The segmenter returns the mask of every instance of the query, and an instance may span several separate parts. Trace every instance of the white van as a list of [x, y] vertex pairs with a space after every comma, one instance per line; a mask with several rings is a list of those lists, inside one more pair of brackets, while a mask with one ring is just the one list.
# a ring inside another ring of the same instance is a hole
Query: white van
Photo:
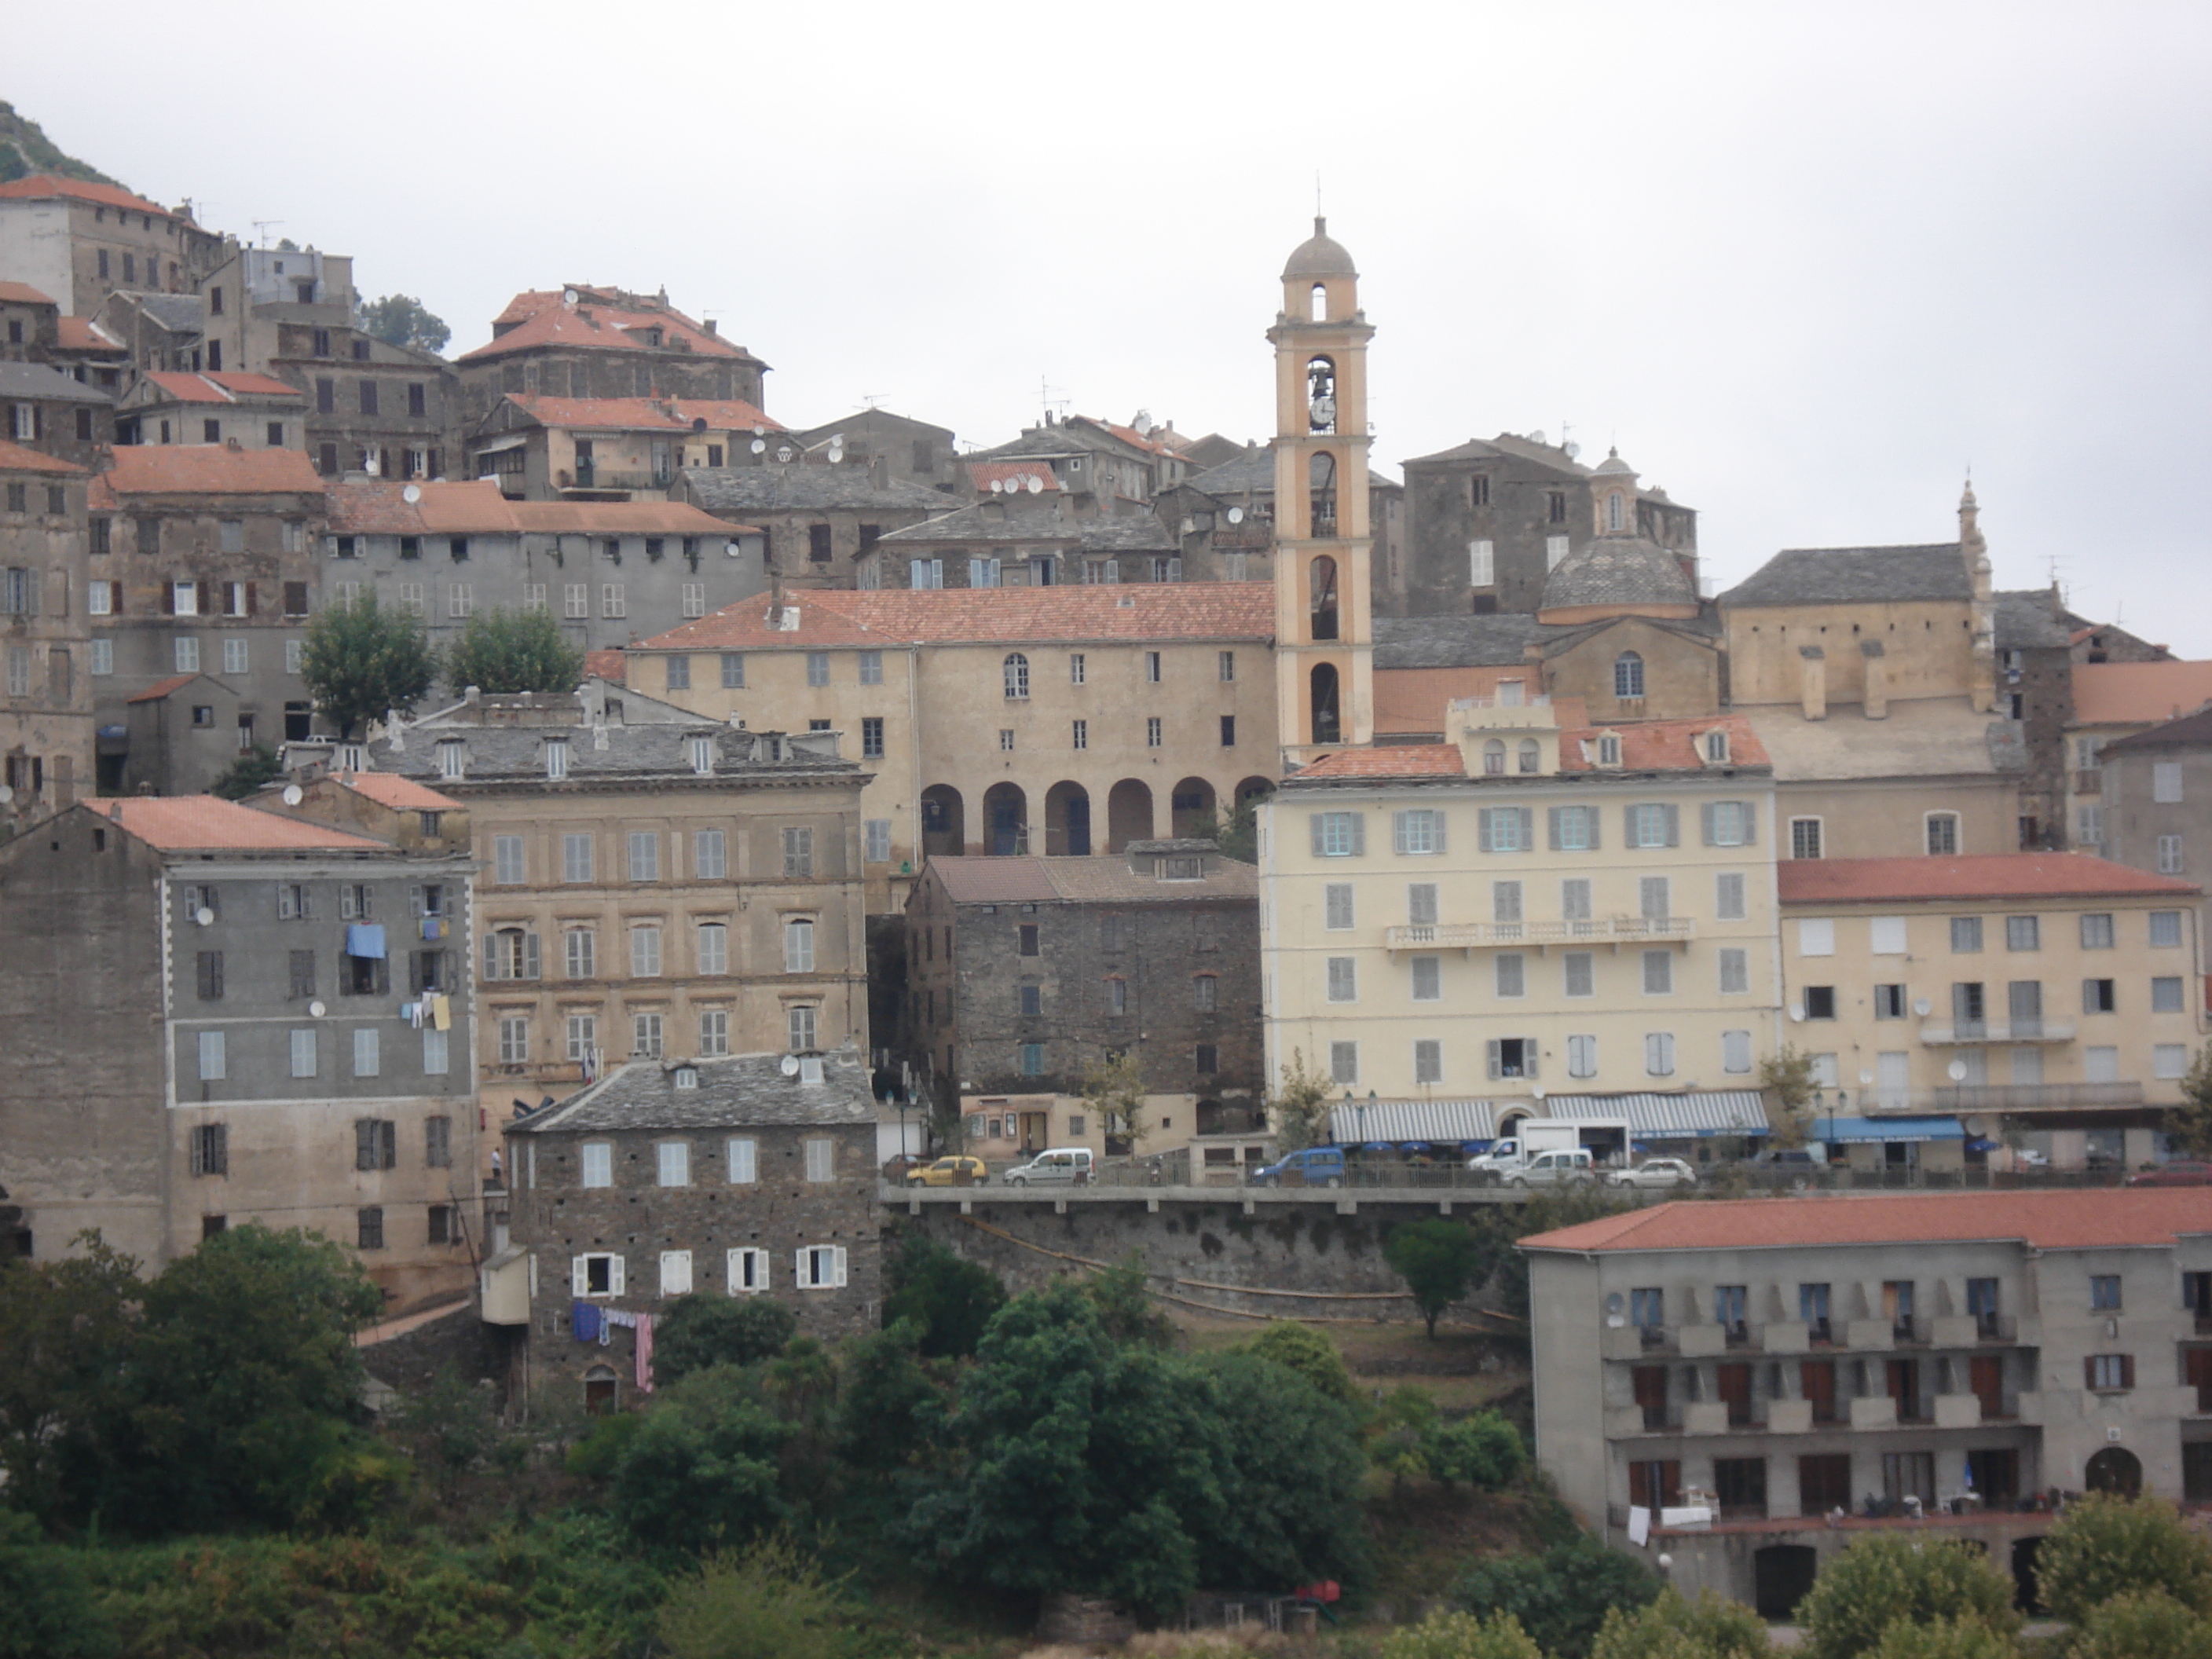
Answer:
[[1032, 1160], [1007, 1171], [1003, 1178], [1006, 1186], [1017, 1187], [1030, 1184], [1088, 1184], [1093, 1175], [1093, 1154], [1088, 1147], [1048, 1149], [1037, 1154]]
[[1513, 1188], [1583, 1186], [1593, 1184], [1595, 1178], [1593, 1154], [1586, 1149], [1543, 1151], [1504, 1179], [1507, 1186]]

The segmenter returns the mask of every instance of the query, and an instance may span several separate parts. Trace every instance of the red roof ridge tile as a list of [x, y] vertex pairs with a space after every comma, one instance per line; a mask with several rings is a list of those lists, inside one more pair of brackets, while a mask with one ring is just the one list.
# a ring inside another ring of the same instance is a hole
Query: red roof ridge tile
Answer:
[[1905, 856], [1857, 859], [1784, 860], [1777, 865], [1779, 898], [1784, 904], [1814, 905], [1834, 903], [2047, 897], [2186, 896], [2201, 891], [2197, 884], [2179, 878], [2152, 874], [2081, 852], [2018, 852], [2001, 854]]

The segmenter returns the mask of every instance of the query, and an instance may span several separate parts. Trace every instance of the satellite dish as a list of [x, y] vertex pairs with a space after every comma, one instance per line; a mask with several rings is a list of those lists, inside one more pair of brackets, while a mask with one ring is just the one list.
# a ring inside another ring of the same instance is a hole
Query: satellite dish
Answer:
[[1932, 1012], [1932, 1004], [1928, 999], [1923, 998], [1915, 1000], [1913, 1006], [1916, 1015], [1924, 1018]]
[[570, 288], [563, 290], [563, 304], [572, 307], [577, 304], [580, 296], [575, 289]]
[[799, 1062], [796, 1055], [786, 1054], [781, 1060], [779, 1068], [782, 1075], [788, 1077], [796, 1076], [799, 1069]]
[[1030, 475], [1026, 481], [1027, 492], [1033, 495], [1042, 492], [1043, 486], [1042, 478], [1036, 475]]
[[1243, 510], [1240, 507], [1232, 507], [1228, 511], [1226, 515], [1228, 522], [1233, 526], [1241, 524], [1244, 516]]
[[0, 805], [5, 805], [12, 802], [14, 793], [12, 787], [0, 784]]
[[1987, 1133], [1987, 1121], [1980, 1115], [1969, 1115], [1961, 1120], [1961, 1126], [1969, 1135], [1978, 1138], [1984, 1137]]
[[739, 542], [733, 538], [726, 542], [726, 556], [733, 559], [741, 556], [741, 549]]
[[1872, 1085], [1875, 1079], [1874, 1073], [1862, 1068], [1858, 1075], [1858, 1080], [1863, 1086]]
[[750, 452], [757, 455], [765, 452], [766, 445], [764, 439], [756, 436], [751, 441], [750, 447]]
[[298, 784], [291, 784], [285, 787], [282, 793], [282, 799], [287, 806], [298, 806], [304, 799], [304, 790]]
[[1540, 1087], [1531, 1091], [1532, 1098], [1540, 1101], [1547, 1097], [1547, 1091]]
[[841, 464], [844, 458], [844, 453], [842, 447], [833, 445], [827, 453], [827, 459], [831, 465]]
[[323, 1018], [326, 1012], [326, 1005], [319, 1000], [310, 1003], [308, 1011], [312, 1018]]
[[216, 917], [212, 908], [204, 906], [196, 909], [193, 919], [198, 926], [204, 927], [211, 925]]
[[1622, 1294], [1617, 1291], [1608, 1294], [1606, 1299], [1606, 1311], [1610, 1314], [1618, 1314], [1626, 1310], [1626, 1300]]
[[419, 486], [411, 483], [404, 487], [402, 494], [404, 501], [410, 505], [418, 503], [422, 498], [422, 491]]
[[1954, 1059], [1947, 1067], [1947, 1074], [1954, 1084], [1963, 1082], [1967, 1073], [1967, 1067], [1963, 1060]]
[[1790, 1018], [1794, 1022], [1802, 1023], [1806, 1016], [1802, 1005], [1792, 1005], [1788, 1011]]
[[989, 487], [992, 493], [996, 494], [1002, 493], [1004, 489], [1004, 480], [994, 478], [990, 481]]

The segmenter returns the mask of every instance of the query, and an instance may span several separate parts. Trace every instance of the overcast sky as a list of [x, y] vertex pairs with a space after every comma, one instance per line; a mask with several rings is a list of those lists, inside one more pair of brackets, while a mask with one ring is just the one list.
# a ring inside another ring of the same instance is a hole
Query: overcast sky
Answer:
[[701, 7], [222, 5], [196, 15], [125, 0], [86, 15], [51, 6], [12, 15], [1, 92], [69, 151], [164, 202], [190, 197], [210, 225], [353, 253], [363, 292], [416, 294], [471, 349], [513, 291], [582, 281], [658, 289], [770, 362], [769, 412], [793, 426], [832, 421], [870, 398], [988, 445], [1036, 420], [1042, 394], [1070, 410], [1265, 438], [1271, 415], [1267, 327], [1284, 256], [1308, 234], [1318, 172], [1333, 233], [1355, 254], [1370, 322], [1376, 456], [1384, 466], [1498, 430], [1567, 432], [1595, 461], [1608, 445], [1699, 514], [1707, 572], [1732, 583], [1779, 547], [1946, 540], [1970, 464], [2001, 586], [2064, 582], [2076, 608], [2212, 657], [2211, 364], [2212, 7], [2195, 3], [1528, 3], [1062, 7], [978, 4]]

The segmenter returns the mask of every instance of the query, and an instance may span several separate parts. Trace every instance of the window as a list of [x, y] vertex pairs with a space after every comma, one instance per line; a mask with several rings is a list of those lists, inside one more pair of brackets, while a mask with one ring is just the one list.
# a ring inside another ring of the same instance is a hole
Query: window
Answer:
[[190, 1132], [191, 1174], [196, 1176], [227, 1175], [227, 1127], [220, 1124], [198, 1126]]
[[1746, 1030], [1727, 1030], [1723, 1033], [1723, 1070], [1725, 1074], [1747, 1074], [1753, 1068], [1751, 1033]]
[[1672, 952], [1663, 949], [1642, 952], [1643, 987], [1645, 994], [1672, 994]]
[[658, 1185], [664, 1188], [686, 1187], [690, 1184], [690, 1146], [686, 1141], [664, 1141], [656, 1144]]
[[656, 924], [633, 925], [629, 931], [630, 973], [633, 977], [659, 977], [661, 973], [661, 927]]
[[585, 583], [563, 584], [564, 613], [568, 619], [580, 620], [586, 618], [589, 614], [588, 584]]
[[1799, 954], [1802, 957], [1830, 957], [1835, 954], [1835, 925], [1832, 918], [1802, 919], [1798, 921]]
[[206, 1030], [198, 1034], [198, 1079], [203, 1081], [222, 1080], [227, 1075], [226, 1034], [220, 1030]]
[[679, 653], [671, 655], [665, 659], [666, 688], [671, 690], [690, 690], [691, 684], [690, 672], [690, 657]]
[[1518, 998], [1526, 994], [1525, 957], [1519, 952], [1506, 952], [1495, 957], [1493, 975], [1495, 994], [1500, 998]]
[[1668, 877], [1640, 877], [1638, 883], [1640, 915], [1646, 921], [1664, 921], [1670, 918], [1671, 884]]
[[1836, 1017], [1836, 994], [1833, 986], [1809, 986], [1803, 988], [1802, 1004], [1807, 1020], [1833, 1020]]
[[1564, 994], [1570, 997], [1590, 997], [1595, 995], [1594, 954], [1586, 951], [1565, 953], [1562, 958]]
[[1224, 714], [1218, 717], [1219, 722], [1220, 746], [1226, 748], [1236, 747], [1236, 716]]
[[608, 618], [620, 618], [626, 616], [626, 603], [623, 586], [621, 583], [602, 584], [601, 592], [602, 617]]
[[1002, 728], [998, 732], [999, 747], [1001, 751], [1012, 751], [1015, 747], [1015, 732], [1012, 729]]
[[200, 663], [199, 642], [195, 637], [181, 636], [173, 641], [173, 660], [176, 672], [179, 673], [196, 673], [199, 672]]
[[384, 1249], [384, 1217], [381, 1206], [368, 1206], [357, 1210], [357, 1248], [365, 1250]]
[[2179, 874], [2184, 872], [2184, 837], [2179, 835], [2161, 835], [2157, 837], [2157, 868], [2160, 874]]
[[2160, 1080], [2178, 1079], [2185, 1077], [2188, 1068], [2189, 1047], [2185, 1044], [2157, 1044], [2153, 1048], [2153, 1076]]
[[499, 1058], [501, 1064], [519, 1065], [526, 1063], [528, 1059], [529, 1020], [526, 1016], [501, 1016], [498, 1021]]
[[430, 1168], [452, 1168], [451, 1138], [451, 1117], [441, 1115], [427, 1117], [424, 1123], [425, 1139], [425, 1166]]
[[[767, 1251], [755, 1248], [741, 1247], [729, 1249], [726, 1254], [726, 1284], [728, 1293], [733, 1296], [755, 1293], [769, 1287], [769, 1255]], [[742, 1146], [750, 1150], [754, 1143], [732, 1141], [732, 1148]], [[752, 1178], [749, 1173], [745, 1179], [750, 1182]]]
[[2120, 1391], [2130, 1389], [2135, 1386], [2134, 1358], [2129, 1355], [2098, 1354], [2085, 1357], [2085, 1384], [2092, 1391]]
[[1330, 1045], [1331, 1082], [1340, 1085], [1353, 1085], [1358, 1081], [1358, 1046], [1357, 1042], [1332, 1042]]
[[1106, 1012], [1110, 1016], [1125, 1016], [1127, 1012], [1127, 984], [1126, 979], [1117, 976], [1111, 976], [1103, 981]]
[[2148, 912], [2148, 942], [2154, 948], [2178, 947], [2181, 943], [2181, 912], [2174, 910]]
[[2039, 918], [2033, 915], [2009, 915], [2005, 918], [2007, 949], [2011, 951], [2033, 951], [2039, 950]]
[[1616, 658], [1613, 666], [1613, 695], [1620, 699], [1639, 699], [1644, 696], [1644, 665], [1640, 655], [1633, 652], [1626, 652]]
[[1018, 954], [1025, 957], [1037, 957], [1041, 953], [1041, 938], [1038, 924], [1019, 924], [1018, 929]]
[[[577, 1297], [593, 1296], [619, 1297], [625, 1294], [625, 1260], [622, 1255], [608, 1253], [590, 1253], [572, 1257], [572, 1295]], [[587, 1170], [592, 1146], [585, 1147]], [[604, 1155], [609, 1149], [603, 1145], [595, 1148]], [[587, 1179], [585, 1185], [594, 1184]]]
[[1929, 855], [1942, 856], [1954, 855], [1960, 851], [1959, 815], [1947, 812], [1929, 813], [1925, 819], [1926, 851]]
[[295, 1078], [312, 1078], [318, 1075], [318, 1035], [313, 1028], [301, 1028], [290, 1031], [290, 1075]]
[[198, 998], [202, 1000], [221, 1000], [224, 994], [224, 957], [222, 952], [216, 951], [202, 951], [196, 953], [196, 987]]
[[1791, 858], [1803, 860], [1817, 860], [1822, 856], [1822, 820], [1817, 817], [1795, 817], [1790, 820]]
[[1232, 650], [1218, 651], [1218, 678], [1224, 683], [1234, 682], [1236, 678], [1236, 653]]
[[657, 831], [633, 831], [629, 833], [627, 840], [629, 879], [633, 882], [654, 882], [659, 879], [659, 838]]
[[812, 1246], [800, 1249], [796, 1254], [797, 1284], [802, 1289], [841, 1288], [847, 1284], [847, 1251], [845, 1246]]
[[943, 560], [939, 558], [913, 559], [909, 562], [909, 586], [917, 590], [943, 588]]
[[1162, 717], [1148, 717], [1146, 723], [1146, 747], [1157, 749], [1164, 745], [1164, 728]]
[[1533, 850], [1533, 809], [1523, 807], [1484, 807], [1478, 812], [1478, 846], [1483, 853], [1510, 854]]
[[1597, 849], [1600, 838], [1599, 817], [1596, 808], [1589, 806], [1570, 806], [1549, 809], [1550, 844], [1553, 850], [1579, 851]]
[[815, 921], [807, 918], [792, 918], [786, 921], [784, 930], [784, 969], [787, 973], [811, 973], [815, 968]]
[[1086, 674], [1086, 653], [1075, 653], [1070, 654], [1069, 660], [1070, 682], [1073, 684], [1082, 684], [1085, 683]]
[[2183, 767], [2179, 762], [2155, 762], [2153, 766], [2153, 801], [2158, 804], [2179, 804], [2184, 801]]
[[426, 1026], [422, 1034], [423, 1042], [422, 1068], [427, 1076], [441, 1076], [447, 1074], [448, 1068], [448, 1032], [437, 1030], [433, 1026]]
[[890, 857], [891, 821], [887, 819], [869, 819], [864, 821], [864, 861], [872, 863], [888, 862]]
[[1002, 664], [1002, 684], [1004, 698], [1010, 700], [1026, 700], [1030, 692], [1030, 666], [1026, 656], [1019, 653], [1007, 654]]
[[1723, 872], [1716, 875], [1716, 915], [1718, 920], [1743, 920], [1747, 916], [1745, 879], [1741, 872]]
[[1567, 1068], [1570, 1078], [1584, 1079], [1594, 1077], [1597, 1074], [1597, 1037], [1589, 1034], [1571, 1034], [1567, 1039]]
[[726, 923], [701, 923], [697, 929], [696, 951], [698, 973], [703, 975], [720, 975], [728, 972], [727, 928]]
[[356, 1170], [368, 1171], [393, 1169], [396, 1165], [397, 1128], [395, 1123], [389, 1120], [362, 1118], [355, 1121], [356, 1151]]
[[2116, 981], [2110, 979], [2085, 979], [2082, 983], [2082, 1012], [2086, 1014], [2116, 1012]]
[[1737, 848], [1752, 843], [1755, 838], [1755, 815], [1751, 803], [1729, 801], [1705, 804], [1702, 811], [1705, 845]]
[[2155, 976], [2151, 979], [2151, 1012], [2157, 1013], [2178, 1013], [2185, 1011], [2184, 981], [2179, 976]]
[[1144, 677], [1146, 683], [1159, 684], [1163, 678], [1163, 653], [1157, 651], [1148, 651], [1144, 653]]
[[[1468, 543], [1470, 586], [1475, 587], [1488, 587], [1495, 585], [1494, 544], [1492, 540], [1478, 538]], [[1477, 484], [1484, 487], [1484, 493], [1486, 498], [1486, 479], [1477, 479]]]
[[1361, 856], [1364, 853], [1364, 818], [1358, 812], [1333, 811], [1310, 814], [1311, 851], [1316, 857]]
[[594, 1064], [597, 1044], [596, 1016], [586, 1013], [570, 1013], [564, 1019], [565, 1052], [568, 1060]]
[[489, 981], [534, 980], [540, 976], [539, 935], [520, 927], [507, 927], [488, 933], [483, 939], [483, 977]]
[[1411, 957], [1412, 999], [1418, 1001], [1441, 1001], [1441, 959], [1431, 955]]
[[1350, 883], [1332, 883], [1324, 885], [1324, 926], [1328, 930], [1339, 931], [1352, 929], [1355, 926], [1354, 890]]
[[1983, 948], [1983, 933], [1982, 919], [1975, 916], [1950, 918], [1951, 950], [1954, 953], [1978, 953]]
[[526, 879], [525, 838], [515, 835], [500, 835], [494, 837], [494, 883], [501, 885], [521, 885]]
[[1492, 1078], [1535, 1078], [1537, 1074], [1537, 1043], [1534, 1038], [1503, 1038], [1487, 1040], [1487, 1074]]
[[1671, 1033], [1650, 1033], [1645, 1038], [1647, 1074], [1656, 1077], [1671, 1076], [1674, 1071], [1674, 1041]]
[[1629, 806], [1626, 810], [1627, 843], [1632, 848], [1646, 849], [1672, 847], [1679, 844], [1679, 809], [1671, 804], [1650, 803]]
[[783, 875], [787, 878], [810, 878], [814, 874], [813, 860], [813, 830], [808, 827], [784, 827], [781, 831]]
[[1351, 1002], [1356, 1000], [1356, 959], [1349, 957], [1333, 957], [1326, 959], [1327, 1000], [1331, 1002]]
[[1407, 921], [1409, 925], [1419, 927], [1434, 926], [1438, 921], [1438, 884], [1434, 883], [1415, 883], [1407, 885]]
[[661, 1057], [663, 1050], [663, 1014], [656, 1011], [638, 1011], [633, 1012], [633, 1055], [656, 1060]]
[[1399, 811], [1393, 815], [1395, 852], [1406, 855], [1431, 855], [1445, 851], [1444, 814], [1437, 809], [1419, 809]]
[[1902, 1020], [1905, 1016], [1907, 988], [1902, 984], [1878, 984], [1874, 987], [1874, 1016], [1876, 1020]]
[[2083, 949], [2112, 949], [2114, 945], [2113, 916], [2108, 913], [2083, 913], [2079, 919], [2081, 945]]

